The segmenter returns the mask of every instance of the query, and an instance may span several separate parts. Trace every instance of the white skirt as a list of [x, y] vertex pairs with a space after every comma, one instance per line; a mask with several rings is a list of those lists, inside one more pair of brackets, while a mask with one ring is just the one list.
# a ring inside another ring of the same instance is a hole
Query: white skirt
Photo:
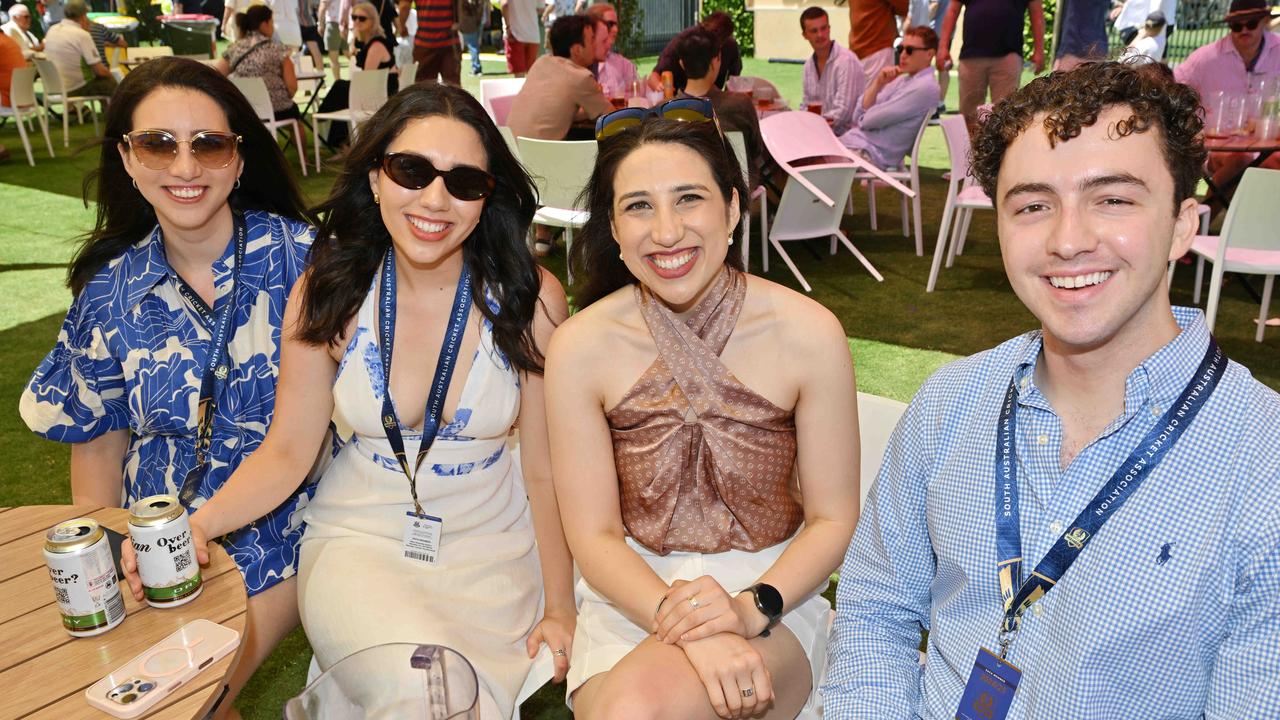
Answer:
[[[573, 645], [572, 663], [567, 676], [567, 697], [594, 675], [608, 671], [634, 648], [648, 637], [649, 633], [621, 614], [612, 603], [597, 592], [582, 578], [576, 585], [578, 616]], [[755, 552], [736, 550], [713, 554], [673, 552], [665, 556], [655, 554], [628, 537], [627, 544], [641, 556], [667, 585], [678, 579], [692, 580], [705, 575], [713, 576], [731, 595], [750, 586], [771, 567], [786, 548], [789, 541]], [[817, 690], [825, 661], [831, 605], [821, 595], [828, 585], [824, 582], [784, 615], [781, 621], [795, 636], [809, 659], [813, 688], [809, 699], [798, 717], [814, 717], [819, 699]]]

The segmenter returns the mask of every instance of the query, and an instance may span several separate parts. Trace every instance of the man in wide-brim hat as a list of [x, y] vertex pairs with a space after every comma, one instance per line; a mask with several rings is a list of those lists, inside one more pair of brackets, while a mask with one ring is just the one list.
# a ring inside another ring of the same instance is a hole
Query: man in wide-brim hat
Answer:
[[[1225, 17], [1229, 32], [1226, 37], [1196, 50], [1182, 63], [1175, 68], [1175, 78], [1197, 90], [1206, 109], [1206, 127], [1213, 127], [1213, 99], [1218, 92], [1243, 95], [1249, 91], [1249, 75], [1280, 74], [1280, 35], [1269, 31], [1269, 21], [1274, 15], [1267, 0], [1233, 0]], [[1257, 156], [1251, 153], [1218, 153], [1210, 153], [1209, 166], [1215, 183], [1220, 184], [1237, 176]], [[1280, 169], [1280, 154], [1275, 154], [1262, 164], [1264, 168]]]

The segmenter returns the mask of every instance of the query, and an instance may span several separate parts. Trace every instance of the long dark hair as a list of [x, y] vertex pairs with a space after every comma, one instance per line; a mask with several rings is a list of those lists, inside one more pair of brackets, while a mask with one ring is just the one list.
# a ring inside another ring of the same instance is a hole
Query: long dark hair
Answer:
[[362, 127], [328, 198], [313, 211], [321, 218], [313, 244], [297, 338], [309, 343], [336, 345], [362, 302], [392, 241], [370, 189], [369, 172], [378, 167], [387, 148], [411, 120], [439, 115], [459, 121], [476, 130], [487, 153], [488, 172], [498, 179], [494, 192], [486, 199], [479, 222], [462, 246], [463, 259], [469, 269], [477, 296], [487, 292], [498, 302], [496, 311], [483, 301], [476, 306], [492, 325], [495, 345], [521, 371], [541, 373], [543, 357], [533, 340], [532, 324], [541, 286], [540, 273], [525, 240], [537, 204], [532, 181], [478, 101], [469, 93], [457, 87], [426, 82], [413, 85], [392, 96]]
[[[574, 241], [569, 259], [577, 282], [574, 289], [575, 305], [583, 308], [636, 280], [620, 257], [611, 226], [614, 198], [614, 177], [622, 161], [641, 146], [651, 143], [672, 143], [687, 147], [707, 162], [724, 201], [728, 203], [736, 189], [740, 204], [747, 202], [747, 189], [740, 167], [712, 122], [692, 123], [649, 117], [638, 126], [601, 141], [594, 170], [582, 194], [591, 215]], [[741, 254], [729, 251], [725, 263], [742, 271]], [[741, 241], [744, 224], [738, 223], [733, 232], [736, 241]]]
[[[105, 119], [99, 166], [86, 177], [82, 191], [87, 204], [96, 187], [96, 227], [83, 238], [68, 271], [68, 285], [77, 296], [102, 266], [148, 234], [158, 222], [154, 209], [133, 185], [117, 149], [124, 135], [131, 131], [133, 112], [152, 91], [165, 86], [203, 93], [217, 103], [227, 117], [230, 131], [243, 137], [239, 151], [245, 166], [237, 189], [232, 191], [227, 201], [237, 210], [265, 210], [297, 220], [309, 220], [305, 206], [290, 168], [276, 142], [239, 90], [216, 70], [192, 59], [165, 57], [146, 62], [129, 73], [113, 94]], [[184, 108], [173, 108], [174, 113], [186, 112]]]

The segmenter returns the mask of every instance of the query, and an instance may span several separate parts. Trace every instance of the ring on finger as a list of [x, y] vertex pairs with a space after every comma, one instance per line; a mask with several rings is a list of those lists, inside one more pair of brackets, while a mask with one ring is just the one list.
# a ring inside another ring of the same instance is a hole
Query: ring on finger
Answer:
[[564, 648], [560, 648], [553, 651], [554, 656], [562, 657], [566, 656], [566, 651]]
[[690, 604], [695, 610], [699, 608], [700, 604], [696, 596], [691, 596], [688, 600]]
[[754, 694], [754, 689], [750, 687], [744, 689], [742, 689], [741, 693], [744, 698], [751, 698]]

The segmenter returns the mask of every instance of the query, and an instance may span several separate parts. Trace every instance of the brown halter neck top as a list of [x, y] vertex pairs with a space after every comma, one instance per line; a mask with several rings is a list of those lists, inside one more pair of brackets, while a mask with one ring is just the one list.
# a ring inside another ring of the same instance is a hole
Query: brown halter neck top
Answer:
[[616, 406], [607, 413], [620, 487], [622, 521], [629, 535], [650, 550], [663, 555], [673, 551], [716, 553], [734, 549], [757, 551], [791, 538], [803, 519], [803, 511], [791, 488], [797, 447], [793, 411], [782, 410], [738, 381], [718, 358], [736, 325], [746, 293], [747, 279], [739, 272], [727, 267], [692, 314], [683, 322], [645, 287], [636, 285], [635, 298], [658, 350], [658, 357]]

